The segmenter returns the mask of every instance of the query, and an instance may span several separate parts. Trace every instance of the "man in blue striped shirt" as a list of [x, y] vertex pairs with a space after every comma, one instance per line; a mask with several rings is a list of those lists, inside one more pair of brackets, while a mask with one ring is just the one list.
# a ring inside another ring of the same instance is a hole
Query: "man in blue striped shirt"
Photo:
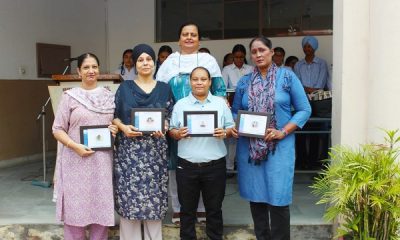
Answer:
[[301, 81], [304, 87], [307, 94], [317, 90], [322, 89], [331, 90], [331, 83], [328, 66], [325, 60], [315, 56], [315, 52], [318, 48], [318, 40], [313, 36], [305, 36], [302, 41], [303, 52], [305, 53], [305, 58], [295, 64], [294, 71], [298, 77]]
[[[320, 89], [327, 90], [331, 90], [331, 79], [330, 79], [328, 66], [326, 61], [316, 56], [315, 57], [315, 52], [318, 48], [318, 40], [313, 36], [305, 36], [302, 41], [303, 52], [305, 53], [305, 58], [296, 63], [294, 67], [294, 71], [301, 81], [306, 93], [309, 94]], [[329, 136], [325, 134], [308, 134], [305, 136], [296, 136], [296, 149], [297, 155], [296, 163], [297, 167], [309, 169], [321, 169], [321, 164], [320, 159], [324, 159], [327, 158]], [[324, 123], [307, 123], [302, 130], [328, 130], [329, 126]]]

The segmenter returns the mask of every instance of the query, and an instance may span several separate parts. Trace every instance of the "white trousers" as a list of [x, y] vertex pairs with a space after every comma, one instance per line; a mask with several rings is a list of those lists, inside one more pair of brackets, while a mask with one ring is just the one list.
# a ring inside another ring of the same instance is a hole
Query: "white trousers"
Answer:
[[[177, 192], [176, 174], [176, 170], [169, 170], [169, 184], [168, 188], [170, 199], [171, 199], [172, 209], [174, 213], [179, 213], [180, 211], [180, 205]], [[197, 212], [205, 212], [205, 209], [203, 201], [202, 196], [200, 195]]]
[[162, 221], [160, 220], [131, 220], [120, 217], [120, 240], [143, 240], [142, 236], [141, 223], [143, 223], [144, 229], [144, 240], [162, 240]]
[[226, 158], [226, 166], [227, 170], [234, 170], [234, 166], [236, 154], [237, 139], [233, 138], [229, 138], [224, 142], [226, 143], [227, 151], [228, 152]]

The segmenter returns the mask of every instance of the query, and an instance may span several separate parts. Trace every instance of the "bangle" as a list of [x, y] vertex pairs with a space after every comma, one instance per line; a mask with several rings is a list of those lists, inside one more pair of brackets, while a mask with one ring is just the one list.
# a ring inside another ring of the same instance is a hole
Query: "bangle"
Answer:
[[283, 133], [283, 134], [285, 138], [288, 134], [288, 133], [283, 127], [280, 131]]
[[72, 141], [71, 138], [67, 143], [66, 145], [68, 149], [69, 148]]
[[227, 132], [225, 128], [224, 130], [224, 138], [228, 137], [227, 136]]

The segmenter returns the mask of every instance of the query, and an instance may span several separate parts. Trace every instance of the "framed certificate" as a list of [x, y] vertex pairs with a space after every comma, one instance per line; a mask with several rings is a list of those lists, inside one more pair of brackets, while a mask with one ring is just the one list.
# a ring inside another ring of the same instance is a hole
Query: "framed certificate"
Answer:
[[131, 117], [132, 125], [137, 128], [139, 129], [137, 130], [141, 132], [144, 134], [150, 134], [156, 131], [160, 131], [164, 132], [165, 128], [165, 109], [163, 108], [133, 108], [131, 112]]
[[212, 137], [214, 133], [215, 128], [217, 128], [218, 111], [185, 111], [183, 112], [184, 116], [184, 126], [187, 126], [189, 131], [189, 136], [194, 137]]
[[237, 121], [238, 121], [237, 125], [239, 126], [238, 130], [238, 134], [241, 136], [253, 137], [258, 138], [264, 138], [266, 130], [270, 120], [271, 116], [271, 114], [265, 113], [254, 112], [239, 110], [238, 113]]
[[108, 125], [94, 125], [92, 126], [80, 126], [80, 140], [81, 144], [82, 144], [93, 150], [112, 150], [113, 148], [113, 142], [114, 140], [110, 131], [108, 128]]

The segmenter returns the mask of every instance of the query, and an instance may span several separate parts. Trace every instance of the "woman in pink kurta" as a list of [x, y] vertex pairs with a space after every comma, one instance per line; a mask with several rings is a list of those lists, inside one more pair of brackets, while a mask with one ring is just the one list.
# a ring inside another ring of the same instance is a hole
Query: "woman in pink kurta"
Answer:
[[80, 143], [80, 126], [99, 125], [109, 125], [110, 131], [116, 134], [116, 126], [110, 125], [114, 115], [114, 93], [103, 87], [97, 87], [97, 77], [99, 73], [97, 56], [91, 54], [83, 54], [78, 59], [78, 72], [82, 79], [81, 86], [64, 92], [56, 114], [53, 126], [53, 133], [55, 137], [62, 145], [59, 150], [56, 175], [57, 219], [64, 222], [64, 239], [85, 239], [85, 229], [88, 225], [90, 229], [90, 239], [107, 239], [107, 226], [114, 226], [114, 209], [112, 175], [112, 150], [101, 150], [93, 151]]

